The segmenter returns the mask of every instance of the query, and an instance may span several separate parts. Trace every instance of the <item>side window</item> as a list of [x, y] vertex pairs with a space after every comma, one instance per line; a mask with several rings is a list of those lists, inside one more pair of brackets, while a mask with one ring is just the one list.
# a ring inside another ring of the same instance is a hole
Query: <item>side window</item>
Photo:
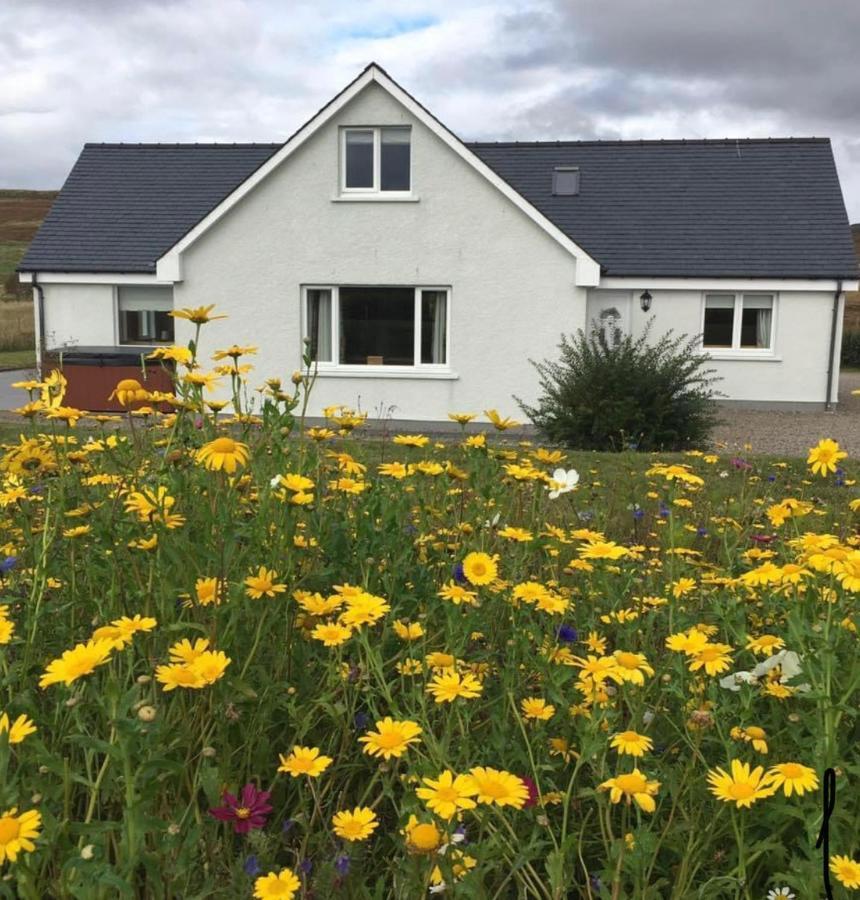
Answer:
[[173, 289], [169, 286], [145, 286], [132, 285], [118, 287], [118, 322], [119, 340], [121, 344], [168, 344], [174, 341], [174, 319], [168, 314], [173, 308]]

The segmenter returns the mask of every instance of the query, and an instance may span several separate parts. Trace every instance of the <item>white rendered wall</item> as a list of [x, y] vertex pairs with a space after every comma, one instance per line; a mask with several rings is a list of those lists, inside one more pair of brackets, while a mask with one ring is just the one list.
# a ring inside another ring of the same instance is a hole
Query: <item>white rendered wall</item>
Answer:
[[[773, 357], [762, 359], [713, 359], [711, 365], [722, 380], [714, 386], [730, 400], [766, 403], [811, 403], [824, 404], [827, 390], [827, 374], [832, 316], [833, 293], [825, 291], [783, 291], [777, 293]], [[703, 290], [657, 290], [649, 288], [653, 298], [649, 313], [642, 313], [638, 296], [649, 286], [644, 279], [642, 286], [631, 291], [631, 330], [634, 335], [640, 334], [648, 319], [653, 317], [652, 334], [656, 337], [671, 329], [678, 333], [699, 334], [702, 328]], [[840, 333], [837, 335], [833, 399], [837, 399]], [[731, 283], [727, 281], [722, 291], [732, 291]]]
[[97, 346], [112, 347], [116, 345], [114, 287], [109, 284], [71, 284], [51, 283], [44, 285], [44, 330], [46, 349], [51, 350], [63, 346]]
[[[316, 384], [311, 415], [332, 404], [359, 405], [372, 416], [392, 406], [398, 419], [444, 420], [450, 411], [478, 412], [492, 406], [521, 418], [512, 394], [531, 402], [537, 395], [537, 377], [527, 358], [556, 357], [560, 333], [581, 327], [584, 320], [586, 290], [575, 287], [575, 259], [379, 87], [372, 84], [183, 254], [183, 281], [175, 286], [175, 307], [213, 304], [230, 318], [204, 327], [204, 352], [236, 342], [258, 345], [252, 384], [272, 375], [287, 378], [301, 364], [300, 301], [302, 284], [451, 285], [450, 381], [379, 377], [378, 366], [366, 377], [320, 377]], [[338, 202], [338, 125], [412, 124], [412, 189], [419, 202]], [[177, 342], [192, 334], [186, 323], [177, 322]]]

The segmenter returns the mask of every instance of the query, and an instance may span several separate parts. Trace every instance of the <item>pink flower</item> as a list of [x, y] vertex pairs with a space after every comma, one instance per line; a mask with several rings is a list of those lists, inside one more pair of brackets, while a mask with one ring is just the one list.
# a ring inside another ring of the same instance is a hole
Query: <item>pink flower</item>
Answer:
[[534, 806], [537, 804], [539, 797], [537, 786], [533, 780], [526, 776], [519, 776], [528, 791], [528, 797], [524, 804], [524, 808], [529, 808]]
[[248, 783], [243, 788], [239, 799], [226, 791], [222, 794], [223, 806], [210, 809], [210, 814], [220, 821], [233, 821], [235, 833], [247, 833], [251, 830], [264, 827], [268, 813], [272, 811], [272, 807], [268, 802], [271, 792], [258, 790], [252, 783]]

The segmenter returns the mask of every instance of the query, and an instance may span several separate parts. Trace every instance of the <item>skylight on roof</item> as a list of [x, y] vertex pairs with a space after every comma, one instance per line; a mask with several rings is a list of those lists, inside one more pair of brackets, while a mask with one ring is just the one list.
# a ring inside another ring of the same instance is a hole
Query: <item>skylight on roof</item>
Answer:
[[577, 195], [579, 191], [580, 176], [579, 167], [573, 166], [560, 166], [554, 168], [553, 172], [552, 189], [552, 194], [562, 196]]

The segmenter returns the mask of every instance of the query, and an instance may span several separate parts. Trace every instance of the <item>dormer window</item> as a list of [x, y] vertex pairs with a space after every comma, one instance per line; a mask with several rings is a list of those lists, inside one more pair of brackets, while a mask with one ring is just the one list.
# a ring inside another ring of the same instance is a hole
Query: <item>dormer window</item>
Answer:
[[341, 184], [343, 193], [409, 193], [411, 189], [411, 129], [407, 126], [387, 126], [383, 127], [344, 128], [342, 132], [342, 163]]

